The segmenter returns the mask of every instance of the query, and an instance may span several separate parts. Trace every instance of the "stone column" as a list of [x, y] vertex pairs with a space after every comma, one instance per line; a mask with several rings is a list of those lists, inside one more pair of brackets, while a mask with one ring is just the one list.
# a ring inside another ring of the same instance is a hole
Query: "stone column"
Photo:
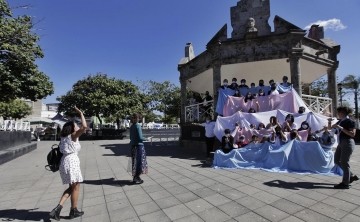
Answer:
[[[300, 61], [300, 57], [298, 53], [296, 53], [292, 52], [289, 59], [290, 66], [291, 82], [293, 86], [294, 89], [296, 90], [300, 97], [301, 97], [302, 93], [301, 84], [301, 74]], [[302, 55], [302, 51], [300, 54]]]
[[216, 109], [216, 107], [218, 99], [218, 90], [221, 86], [221, 62], [217, 60], [213, 62], [213, 86], [214, 104], [214, 111], [215, 116], [217, 116]]
[[338, 106], [338, 89], [336, 79], [336, 74], [337, 66], [333, 66], [327, 70], [328, 80], [328, 90], [329, 96], [332, 100], [332, 113], [334, 117], [336, 114], [336, 110]]
[[181, 103], [180, 120], [180, 124], [184, 124], [185, 122], [185, 114], [186, 116], [185, 108], [187, 104], [187, 89], [186, 91], [187, 84], [187, 80], [185, 79], [185, 75], [181, 69], [180, 73], [180, 77], [181, 91]]

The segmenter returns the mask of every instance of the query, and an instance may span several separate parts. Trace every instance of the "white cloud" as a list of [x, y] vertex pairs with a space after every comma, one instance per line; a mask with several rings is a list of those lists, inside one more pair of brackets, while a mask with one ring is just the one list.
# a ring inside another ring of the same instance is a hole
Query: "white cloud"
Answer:
[[334, 19], [324, 20], [326, 21], [320, 20], [319, 20], [310, 24], [305, 27], [306, 30], [310, 29], [311, 25], [316, 24], [324, 27], [324, 30], [331, 29], [329, 30], [338, 31], [348, 28], [343, 24], [342, 23], [340, 19], [332, 18]]

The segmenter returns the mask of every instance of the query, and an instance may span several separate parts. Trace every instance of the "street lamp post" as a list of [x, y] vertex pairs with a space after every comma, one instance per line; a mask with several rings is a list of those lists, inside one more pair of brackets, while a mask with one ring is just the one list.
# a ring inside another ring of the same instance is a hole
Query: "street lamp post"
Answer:
[[342, 106], [342, 91], [343, 87], [342, 89], [342, 83], [338, 83], [337, 87], [338, 86], [339, 95], [340, 99], [340, 106]]

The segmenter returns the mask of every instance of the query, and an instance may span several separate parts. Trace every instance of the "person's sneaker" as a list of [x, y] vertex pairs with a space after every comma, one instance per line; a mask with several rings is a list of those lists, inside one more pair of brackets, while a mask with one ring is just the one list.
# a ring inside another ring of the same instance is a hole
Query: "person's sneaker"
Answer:
[[355, 181], [359, 180], [358, 176], [355, 175], [350, 177], [350, 182], [348, 183], [351, 183]]
[[349, 185], [347, 185], [341, 182], [342, 183], [340, 183], [336, 185], [334, 185], [334, 189], [349, 189]]
[[144, 182], [139, 176], [138, 178], [134, 178], [133, 181], [134, 184], [142, 184]]

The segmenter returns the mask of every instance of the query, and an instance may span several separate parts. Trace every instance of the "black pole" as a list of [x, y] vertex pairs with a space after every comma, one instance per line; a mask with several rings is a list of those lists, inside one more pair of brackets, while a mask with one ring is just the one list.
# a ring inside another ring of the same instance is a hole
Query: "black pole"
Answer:
[[[355, 101], [355, 119], [357, 124], [359, 123], [359, 119], [358, 106], [358, 89], [355, 89], [355, 99], [354, 97]], [[359, 125], [356, 126], [359, 127]]]

